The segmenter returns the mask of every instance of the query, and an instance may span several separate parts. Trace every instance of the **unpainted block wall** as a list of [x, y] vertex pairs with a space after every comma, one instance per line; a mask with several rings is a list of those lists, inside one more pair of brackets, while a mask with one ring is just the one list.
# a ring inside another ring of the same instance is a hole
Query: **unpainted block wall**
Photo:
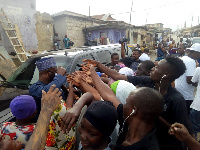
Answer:
[[85, 40], [85, 35], [83, 31], [84, 28], [87, 27], [92, 26], [92, 22], [87, 20], [83, 20], [76, 18], [66, 17], [66, 31], [68, 35], [69, 38], [74, 42], [74, 46], [77, 47], [84, 46]]
[[[10, 21], [13, 25], [16, 24], [19, 26], [20, 32], [23, 40], [24, 46], [26, 51], [30, 51], [34, 49], [37, 49], [38, 40], [37, 39], [35, 23], [35, 18], [34, 14], [36, 13], [36, 0], [0, 0], [0, 8], [3, 8], [5, 12]], [[3, 42], [1, 42], [8, 52], [14, 51], [13, 50], [8, 39], [7, 41], [5, 37], [1, 39], [3, 40], [4, 39], [6, 40]], [[5, 35], [1, 27], [1, 31], [0, 31], [2, 36], [5, 36]]]
[[36, 30], [38, 42], [38, 50], [41, 51], [48, 50], [52, 50], [53, 48], [53, 35], [54, 37], [53, 28], [53, 19], [50, 14], [46, 13], [42, 13], [38, 12], [35, 14], [36, 20]]
[[58, 35], [61, 40], [61, 47], [64, 48], [64, 43], [62, 41], [66, 33], [70, 40], [74, 42], [74, 43], [73, 47], [77, 47], [84, 46], [85, 40], [85, 35], [83, 31], [84, 28], [87, 27], [92, 26], [93, 22], [83, 18], [84, 19], [78, 18], [80, 17], [64, 16], [56, 16], [58, 17], [54, 17], [54, 20], [55, 30], [58, 34]]
[[[66, 30], [66, 22], [65, 24], [66, 20], [66, 17], [64, 16], [61, 16], [54, 18], [54, 23], [55, 33], [58, 33], [58, 36], [61, 41], [59, 43], [62, 49], [66, 48], [65, 47], [63, 41], [64, 36], [65, 38]], [[52, 39], [53, 41], [53, 38]]]

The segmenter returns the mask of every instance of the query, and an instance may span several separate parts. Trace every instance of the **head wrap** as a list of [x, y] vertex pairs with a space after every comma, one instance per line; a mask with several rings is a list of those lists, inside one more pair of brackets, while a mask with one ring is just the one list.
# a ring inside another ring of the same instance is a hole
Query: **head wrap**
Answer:
[[10, 106], [10, 108], [13, 115], [18, 119], [25, 119], [29, 117], [34, 113], [36, 109], [36, 105], [35, 101], [33, 97], [28, 95], [21, 95], [16, 97], [11, 101]]
[[84, 113], [84, 117], [100, 132], [104, 135], [104, 136], [109, 137], [113, 131], [116, 125], [117, 121], [117, 112], [115, 108], [111, 102], [101, 101], [97, 101], [93, 103], [87, 108], [85, 115]]
[[37, 61], [36, 60], [36, 65], [39, 71], [41, 71], [51, 68], [56, 67], [56, 64], [53, 58], [51, 57], [47, 58], [44, 58]]
[[119, 79], [118, 81], [116, 81], [111, 84], [111, 88], [112, 90], [115, 94], [116, 96], [116, 91], [118, 84], [120, 81]]
[[119, 73], [127, 76], [135, 76], [135, 74], [133, 70], [127, 67], [123, 67], [125, 68], [121, 68], [119, 71]]
[[135, 90], [136, 88], [132, 83], [122, 80], [121, 79], [117, 86], [116, 91], [116, 96], [119, 101], [123, 104], [125, 104], [126, 100], [131, 92]]

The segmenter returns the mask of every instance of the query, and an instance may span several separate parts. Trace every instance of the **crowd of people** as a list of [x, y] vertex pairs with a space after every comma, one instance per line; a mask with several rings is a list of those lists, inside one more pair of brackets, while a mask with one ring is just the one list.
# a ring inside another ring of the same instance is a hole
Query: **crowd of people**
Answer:
[[[5, 150], [41, 150], [46, 149], [73, 150], [75, 149], [86, 150], [185, 150], [188, 148], [192, 150], [200, 150], [200, 145], [197, 139], [200, 128], [199, 115], [200, 117], [200, 99], [199, 95], [200, 81], [200, 70], [196, 63], [196, 59], [200, 58], [200, 44], [195, 44], [190, 47], [186, 54], [184, 45], [178, 45], [183, 52], [180, 57], [168, 57], [160, 59], [155, 63], [151, 61], [148, 55], [149, 49], [144, 46], [142, 50], [135, 48], [131, 57], [125, 56], [124, 42], [121, 45], [121, 60], [119, 54], [115, 53], [111, 54], [111, 63], [106, 66], [95, 60], [83, 60], [82, 69], [71, 74], [67, 74], [66, 70], [60, 66], [57, 67], [53, 58], [44, 58], [37, 61], [36, 65], [39, 71], [39, 80], [29, 87], [29, 95], [21, 95], [14, 98], [10, 104], [10, 108], [13, 114], [16, 118], [16, 122], [4, 122], [1, 128], [1, 134], [0, 149]], [[162, 44], [159, 44], [157, 48], [162, 49]], [[198, 85], [195, 96], [194, 89]], [[160, 57], [162, 53], [158, 51]]]

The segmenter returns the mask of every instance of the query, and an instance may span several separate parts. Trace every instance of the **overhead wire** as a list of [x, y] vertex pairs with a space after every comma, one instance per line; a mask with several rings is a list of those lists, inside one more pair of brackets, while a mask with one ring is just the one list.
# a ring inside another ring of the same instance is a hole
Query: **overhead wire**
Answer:
[[186, 0], [179, 0], [181, 1], [177, 1], [173, 3], [162, 5], [154, 7], [153, 7], [142, 9], [135, 11], [132, 10], [128, 12], [124, 12], [120, 13], [110, 14], [111, 15], [116, 15], [125, 14], [129, 14], [133, 12], [136, 12], [149, 10], [158, 8], [163, 7], [169, 6], [172, 5], [185, 1]]

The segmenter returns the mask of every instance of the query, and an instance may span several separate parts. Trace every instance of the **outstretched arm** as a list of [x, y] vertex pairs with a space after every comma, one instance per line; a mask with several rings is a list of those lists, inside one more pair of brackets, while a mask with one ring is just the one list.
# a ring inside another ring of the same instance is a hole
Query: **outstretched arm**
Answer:
[[[80, 85], [84, 91], [85, 92], [89, 92], [94, 96], [95, 100], [101, 100], [101, 97], [97, 90], [93, 87], [87, 83], [86, 83], [87, 79], [84, 78], [87, 78], [83, 75], [85, 75], [85, 72], [74, 72], [73, 75], [73, 79], [77, 81], [77, 83], [78, 81]], [[82, 80], [85, 79], [86, 81]]]
[[100, 78], [95, 71], [94, 67], [91, 64], [91, 76], [93, 80], [95, 87], [100, 94], [103, 99], [103, 100], [107, 101], [111, 101], [117, 110], [118, 105], [120, 104], [119, 100], [118, 100], [113, 92], [108, 85], [105, 84]]
[[83, 62], [87, 62], [87, 63], [99, 68], [101, 71], [102, 72], [103, 72], [113, 79], [116, 80], [124, 80], [128, 81], [128, 80], [127, 76], [123, 75], [122, 75], [119, 73], [111, 69], [110, 69], [99, 62], [94, 60], [85, 59], [84, 61], [83, 59]]
[[125, 56], [125, 47], [124, 49], [125, 44], [123, 42], [121, 45], [121, 58], [124, 58]]
[[97, 90], [93, 87], [85, 82], [86, 81], [81, 80], [80, 83], [80, 84], [86, 92], [89, 92], [94, 96], [95, 100], [101, 100], [101, 97]]
[[183, 124], [177, 123], [175, 123], [170, 127], [169, 132], [170, 135], [174, 135], [178, 140], [185, 142], [190, 150], [199, 150], [200, 148], [200, 144], [191, 136], [186, 128]]
[[73, 107], [74, 99], [73, 85], [70, 81], [69, 86], [69, 92], [66, 102], [66, 108], [72, 108]]
[[46, 144], [47, 135], [49, 128], [50, 119], [53, 112], [59, 105], [61, 102], [62, 97], [61, 96], [60, 97], [61, 93], [58, 88], [54, 89], [56, 86], [57, 85], [52, 85], [47, 93], [44, 91], [42, 91], [42, 96], [41, 103], [42, 101], [42, 106], [38, 120], [35, 128], [33, 133], [28, 142], [25, 148], [25, 150], [43, 150]]
[[61, 130], [65, 133], [65, 132], [69, 132], [74, 123], [77, 121], [82, 109], [85, 105], [87, 105], [91, 104], [94, 100], [94, 98], [92, 94], [88, 92], [84, 94], [83, 94], [73, 107], [65, 113], [65, 114], [62, 118]]

